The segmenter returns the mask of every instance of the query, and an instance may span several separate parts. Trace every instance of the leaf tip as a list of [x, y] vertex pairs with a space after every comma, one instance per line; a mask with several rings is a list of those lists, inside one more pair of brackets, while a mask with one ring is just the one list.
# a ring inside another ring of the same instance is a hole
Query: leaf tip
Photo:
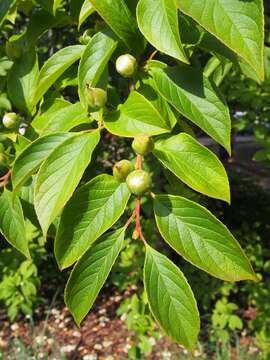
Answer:
[[62, 261], [55, 255], [56, 260], [59, 270], [62, 271], [66, 268], [68, 267], [62, 262], [64, 261]]
[[251, 280], [257, 283], [259, 283], [261, 280], [259, 276], [258, 276], [253, 270], [252, 275], [250, 279]]

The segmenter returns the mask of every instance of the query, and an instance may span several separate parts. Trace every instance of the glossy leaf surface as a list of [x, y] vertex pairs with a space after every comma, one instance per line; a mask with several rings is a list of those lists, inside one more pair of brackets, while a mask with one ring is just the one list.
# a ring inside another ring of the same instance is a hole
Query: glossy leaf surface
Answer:
[[196, 203], [179, 196], [165, 195], [159, 195], [155, 197], [154, 206], [155, 214], [158, 227], [163, 237], [169, 245], [189, 262], [212, 275], [218, 278], [229, 281], [249, 280], [256, 280], [256, 277], [246, 256], [238, 243], [226, 227], [213, 215], [208, 210]]
[[65, 208], [61, 217], [60, 223], [55, 243], [55, 255], [60, 268], [65, 268], [71, 265], [83, 255], [97, 239], [115, 223], [123, 213], [125, 209], [130, 196], [126, 183], [120, 183], [111, 176], [103, 174], [98, 176], [80, 188], [73, 196]]

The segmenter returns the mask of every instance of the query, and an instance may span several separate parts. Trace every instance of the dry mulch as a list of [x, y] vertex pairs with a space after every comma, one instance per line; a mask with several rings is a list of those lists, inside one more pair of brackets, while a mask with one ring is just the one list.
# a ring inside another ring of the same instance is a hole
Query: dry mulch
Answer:
[[[85, 319], [80, 328], [76, 326], [67, 308], [64, 306], [61, 300], [48, 310], [40, 308], [36, 311], [35, 318], [35, 324], [31, 323], [29, 318], [23, 317], [17, 321], [12, 323], [2, 314], [2, 321], [0, 316], [0, 347], [4, 353], [8, 353], [10, 345], [12, 339], [20, 338], [26, 346], [31, 345], [34, 349], [35, 354], [39, 354], [41, 360], [45, 353], [50, 354], [50, 360], [59, 360], [62, 352], [68, 360], [118, 360], [129, 359], [128, 352], [134, 341], [134, 334], [127, 329], [125, 322], [116, 316], [116, 310], [125, 297], [130, 296], [130, 292], [123, 295], [118, 294], [113, 296], [101, 295], [97, 303]], [[178, 346], [171, 343], [169, 339], [164, 336], [155, 345], [153, 353], [145, 358], [150, 360], [171, 359], [170, 353], [183, 353], [183, 350]], [[44, 319], [48, 313], [48, 320]]]

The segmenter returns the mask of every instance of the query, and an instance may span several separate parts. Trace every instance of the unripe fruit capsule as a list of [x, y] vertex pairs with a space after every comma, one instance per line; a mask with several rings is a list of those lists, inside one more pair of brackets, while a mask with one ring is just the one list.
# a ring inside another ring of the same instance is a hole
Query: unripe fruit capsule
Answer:
[[127, 176], [134, 170], [134, 166], [133, 165], [130, 161], [126, 160], [121, 160], [114, 165], [113, 170], [113, 175], [116, 180], [120, 182], [122, 182], [126, 181]]
[[107, 101], [107, 92], [104, 90], [100, 88], [94, 88], [87, 86], [86, 89], [86, 96], [87, 102], [91, 110], [95, 110], [96, 111], [100, 109], [106, 105]]
[[138, 196], [140, 196], [147, 192], [151, 187], [152, 183], [152, 181], [151, 177], [149, 173], [143, 170], [135, 170], [128, 175], [126, 182], [129, 189], [132, 193]]
[[137, 69], [137, 62], [136, 58], [129, 54], [124, 54], [126, 55], [121, 55], [116, 61], [116, 69], [118, 73], [124, 77], [128, 78], [133, 76], [135, 73]]
[[18, 121], [18, 117], [16, 113], [6, 113], [3, 118], [2, 121], [3, 124], [6, 128], [11, 129], [15, 127]]
[[134, 138], [132, 145], [133, 150], [138, 154], [143, 156], [151, 152], [154, 148], [154, 142], [152, 138], [147, 135], [142, 135], [144, 134], [140, 135], [139, 135]]

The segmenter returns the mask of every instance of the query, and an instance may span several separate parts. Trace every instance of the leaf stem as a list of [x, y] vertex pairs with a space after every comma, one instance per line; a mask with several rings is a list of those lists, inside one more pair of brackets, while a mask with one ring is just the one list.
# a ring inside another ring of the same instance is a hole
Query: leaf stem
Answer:
[[127, 228], [128, 228], [128, 227], [132, 222], [135, 218], [136, 214], [135, 209], [132, 213], [132, 214], [126, 223], [124, 227]]

